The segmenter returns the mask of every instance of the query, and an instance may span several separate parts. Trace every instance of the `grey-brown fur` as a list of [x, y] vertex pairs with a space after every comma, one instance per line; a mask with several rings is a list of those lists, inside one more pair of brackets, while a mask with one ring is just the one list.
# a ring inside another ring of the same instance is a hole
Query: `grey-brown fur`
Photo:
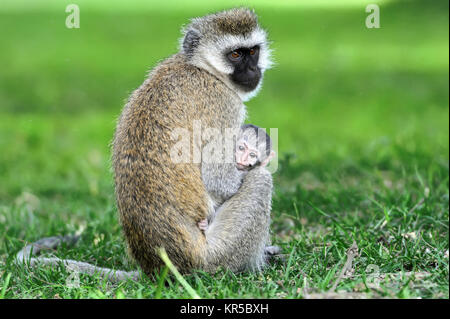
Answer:
[[[235, 271], [250, 269], [260, 269], [265, 262], [264, 247], [269, 241], [269, 232], [272, 186], [272, 177], [263, 167], [258, 167], [249, 172], [238, 190], [224, 189], [222, 179], [234, 165], [221, 165], [206, 169], [200, 164], [173, 164], [169, 154], [174, 142], [170, 134], [174, 128], [181, 127], [191, 129], [193, 120], [201, 120], [204, 127], [239, 128], [245, 117], [245, 107], [241, 101], [252, 96], [258, 91], [249, 94], [239, 91], [228, 79], [227, 66], [222, 64], [221, 57], [228, 44], [235, 46], [242, 42], [250, 47], [256, 44], [261, 46], [260, 60], [262, 73], [270, 64], [265, 32], [256, 24], [256, 15], [248, 9], [234, 9], [194, 20], [185, 30], [180, 52], [167, 59], [154, 68], [141, 86], [133, 92], [118, 121], [113, 143], [113, 164], [116, 196], [120, 219], [130, 252], [148, 276], [163, 263], [156, 252], [158, 248], [163, 247], [174, 264], [184, 273], [197, 269], [213, 272], [220, 266]], [[52, 258], [30, 257], [32, 253], [40, 253], [32, 243], [17, 254], [16, 260], [21, 263], [29, 259], [32, 266], [39, 264], [81, 266], [81, 272], [98, 273], [110, 279], [119, 280], [138, 277], [138, 272], [118, 272], [119, 276], [110, 277], [110, 270], [75, 261]], [[213, 221], [206, 233], [202, 233], [197, 226], [198, 222], [213, 212], [212, 197], [229, 193], [235, 194], [220, 207], [220, 216]], [[52, 238], [40, 241], [50, 247], [57, 246]], [[207, 62], [206, 48], [214, 58]]]
[[[122, 226], [132, 255], [146, 273], [150, 273], [162, 263], [155, 249], [163, 246], [174, 264], [184, 273], [196, 268], [212, 271], [221, 266], [237, 271], [249, 268], [261, 268], [264, 257], [264, 247], [268, 239], [272, 185], [271, 175], [263, 169], [256, 169], [249, 173], [237, 193], [222, 206], [220, 217], [214, 220], [205, 236], [196, 224], [211, 213], [210, 196], [208, 192], [217, 192], [214, 186], [207, 189], [202, 181], [201, 164], [172, 164], [169, 151], [175, 142], [171, 140], [170, 132], [177, 127], [192, 128], [193, 120], [200, 120], [203, 127], [238, 128], [242, 125], [245, 108], [241, 99], [233, 87], [221, 80], [221, 76], [191, 63], [191, 56], [181, 52], [164, 61], [151, 72], [148, 78], [131, 96], [118, 122], [113, 149], [113, 166], [115, 174], [116, 195]], [[235, 28], [242, 16], [251, 17], [252, 13], [245, 9], [236, 9], [224, 13], [194, 20], [195, 28], [200, 38], [218, 36], [226, 27]], [[225, 165], [203, 172], [203, 177], [214, 182], [206, 185], [219, 184], [223, 171], [234, 166]], [[220, 31], [211, 27], [216, 16], [221, 17], [217, 23], [222, 25]]]

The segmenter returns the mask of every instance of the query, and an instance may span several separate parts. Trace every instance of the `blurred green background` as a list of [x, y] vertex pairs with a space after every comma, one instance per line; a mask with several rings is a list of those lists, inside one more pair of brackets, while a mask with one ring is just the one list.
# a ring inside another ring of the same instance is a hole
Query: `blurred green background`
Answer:
[[[336, 9], [331, 1], [291, 1], [279, 6], [273, 2], [263, 1], [260, 5], [256, 1], [245, 3], [256, 9], [273, 42], [275, 68], [267, 72], [263, 89], [258, 97], [248, 102], [249, 122], [265, 127], [279, 128], [279, 152], [291, 152], [311, 160], [324, 160], [324, 154], [345, 155], [353, 148], [375, 143], [400, 144], [408, 151], [422, 150], [448, 160], [448, 5], [447, 1], [417, 2], [387, 2], [381, 5], [381, 29], [366, 29], [364, 22], [366, 17], [364, 1], [342, 1]], [[109, 157], [108, 145], [113, 134], [114, 122], [130, 92], [139, 86], [148, 70], [159, 61], [176, 51], [181, 26], [190, 18], [233, 5], [227, 1], [211, 5], [209, 1], [187, 2], [161, 1], [78, 1], [81, 12], [81, 29], [65, 28], [65, 7], [70, 1], [3, 1], [0, 11], [1, 66], [0, 77], [0, 146], [3, 151], [0, 164], [0, 197], [14, 195], [27, 187], [33, 190], [51, 189], [56, 180], [60, 178], [79, 181], [73, 164], [86, 161], [89, 167], [103, 174]]]
[[[262, 92], [248, 103], [249, 122], [268, 128], [279, 128], [279, 151], [295, 153], [298, 157], [312, 161], [326, 161], [328, 156], [346, 157], [351, 152], [360, 152], [369, 145], [400, 145], [405, 152], [426, 153], [441, 161], [448, 161], [448, 1], [416, 2], [381, 2], [381, 29], [366, 29], [364, 22], [367, 14], [364, 10], [367, 1], [289, 1], [285, 2], [261, 1], [241, 2], [177, 1], [77, 1], [81, 11], [81, 29], [65, 28], [65, 7], [71, 1], [20, 1], [6, 0], [0, 6], [0, 59], [2, 63], [0, 71], [0, 161], [0, 199], [5, 200], [27, 188], [35, 192], [55, 190], [53, 185], [64, 179], [64, 188], [73, 182], [75, 188], [102, 182], [110, 183], [110, 178], [105, 178], [110, 154], [108, 144], [112, 137], [115, 121], [128, 95], [142, 83], [147, 71], [159, 61], [176, 51], [181, 27], [189, 18], [238, 4], [248, 5], [256, 9], [273, 42], [275, 67], [267, 72]], [[381, 162], [396, 148], [382, 147], [376, 155]], [[93, 181], [86, 169], [98, 173], [98, 180]]]
[[[292, 201], [298, 203], [300, 214], [314, 220], [311, 208], [300, 203], [310, 201], [328, 212], [375, 212], [377, 208], [366, 203], [368, 197], [376, 198], [384, 205], [405, 205], [412, 208], [425, 184], [436, 197], [430, 201], [429, 215], [445, 225], [437, 233], [444, 242], [435, 246], [448, 250], [449, 82], [449, 30], [448, 1], [359, 1], [355, 0], [261, 1], [149, 1], [139, 0], [117, 1], [106, 0], [50, 1], [1, 0], [0, 7], [0, 235], [0, 256], [17, 250], [24, 242], [44, 236], [71, 232], [86, 223], [95, 230], [98, 226], [120, 242], [120, 233], [114, 203], [112, 176], [110, 166], [110, 147], [116, 120], [129, 94], [142, 83], [148, 70], [177, 50], [180, 28], [190, 18], [237, 5], [245, 5], [255, 8], [273, 43], [275, 67], [267, 71], [261, 93], [248, 103], [248, 122], [267, 128], [277, 128], [281, 166], [276, 175], [275, 218], [285, 212], [292, 214]], [[67, 29], [65, 7], [73, 2], [79, 5], [81, 12], [81, 29]], [[380, 4], [381, 29], [367, 29], [365, 6], [369, 3]]]

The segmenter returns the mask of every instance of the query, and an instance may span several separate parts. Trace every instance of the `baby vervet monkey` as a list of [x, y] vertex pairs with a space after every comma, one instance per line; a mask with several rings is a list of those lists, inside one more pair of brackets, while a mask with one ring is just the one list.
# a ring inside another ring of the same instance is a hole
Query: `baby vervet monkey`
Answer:
[[272, 141], [269, 135], [263, 129], [251, 124], [242, 125], [237, 139], [235, 157], [237, 169], [244, 172], [244, 174], [255, 167], [260, 166], [265, 167], [275, 155], [275, 153], [272, 149]]
[[[245, 176], [249, 171], [258, 166], [265, 167], [275, 155], [275, 151], [272, 150], [272, 141], [269, 135], [261, 128], [252, 124], [245, 124], [240, 129], [237, 137], [234, 158], [235, 156], [236, 169], [238, 173], [234, 175], [228, 175], [228, 179], [225, 183], [232, 184], [241, 184]], [[207, 230], [209, 224], [217, 213], [203, 220], [198, 223], [199, 228], [203, 231]]]

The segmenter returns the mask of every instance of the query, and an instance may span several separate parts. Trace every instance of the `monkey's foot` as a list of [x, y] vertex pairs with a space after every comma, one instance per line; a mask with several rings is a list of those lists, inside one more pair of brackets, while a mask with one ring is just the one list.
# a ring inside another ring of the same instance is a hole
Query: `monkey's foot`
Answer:
[[281, 252], [281, 248], [277, 246], [266, 246], [265, 248], [265, 252], [267, 255], [271, 255], [272, 256], [277, 255]]

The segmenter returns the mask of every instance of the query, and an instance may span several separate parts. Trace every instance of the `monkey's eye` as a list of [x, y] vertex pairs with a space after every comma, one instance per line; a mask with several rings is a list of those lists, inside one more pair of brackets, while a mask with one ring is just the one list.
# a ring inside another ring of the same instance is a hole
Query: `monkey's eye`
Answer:
[[242, 55], [240, 51], [232, 51], [229, 55], [230, 59], [233, 60], [238, 60], [240, 59]]
[[251, 156], [249, 157], [256, 158], [256, 154], [254, 153], [250, 153], [249, 155]]
[[239, 149], [240, 151], [244, 151], [244, 147], [241, 145], [240, 144]]
[[255, 55], [257, 52], [259, 48], [257, 47], [259, 46], [256, 46], [254, 47], [249, 50], [249, 54], [251, 55]]

